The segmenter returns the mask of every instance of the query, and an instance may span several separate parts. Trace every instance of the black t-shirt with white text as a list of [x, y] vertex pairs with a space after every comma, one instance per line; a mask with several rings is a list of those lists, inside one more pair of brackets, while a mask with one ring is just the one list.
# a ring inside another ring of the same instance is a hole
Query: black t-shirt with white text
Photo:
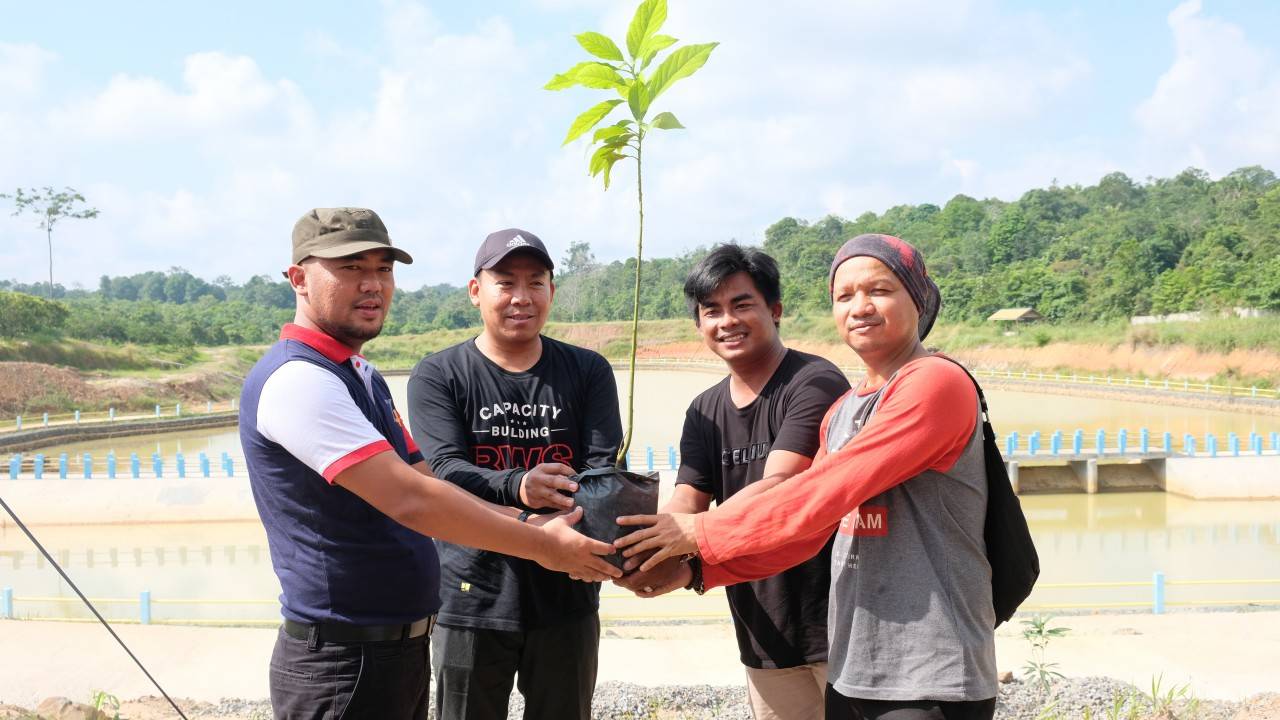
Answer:
[[[719, 504], [762, 477], [768, 455], [773, 450], [789, 451], [812, 457], [818, 449], [820, 424], [828, 408], [851, 387], [842, 372], [826, 359], [791, 349], [754, 401], [742, 408], [735, 407], [731, 398], [728, 377], [696, 397], [687, 410], [681, 441], [681, 464], [676, 481], [712, 495]], [[788, 668], [827, 660], [826, 634], [831, 544], [830, 540], [816, 557], [772, 577], [726, 587], [743, 665], [755, 668]]]
[[[508, 372], [484, 356], [471, 339], [420, 360], [407, 383], [411, 431], [433, 473], [492, 503], [523, 508], [518, 498], [520, 478], [531, 468], [543, 462], [562, 462], [577, 471], [612, 466], [622, 439], [616, 384], [610, 364], [597, 353], [542, 336], [542, 355], [534, 366], [523, 372]], [[599, 584], [581, 582], [523, 559], [436, 540], [441, 562], [441, 623], [462, 627], [514, 631], [550, 626], [588, 615], [598, 609]]]

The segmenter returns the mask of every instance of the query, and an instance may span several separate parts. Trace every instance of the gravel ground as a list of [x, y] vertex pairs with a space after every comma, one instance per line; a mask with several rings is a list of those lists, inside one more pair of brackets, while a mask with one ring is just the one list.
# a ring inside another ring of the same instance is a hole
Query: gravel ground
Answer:
[[[999, 720], [1075, 720], [1085, 717], [1086, 707], [1097, 720], [1133, 720], [1153, 718], [1169, 720], [1278, 720], [1280, 709], [1280, 695], [1270, 693], [1258, 695], [1241, 702], [1197, 701], [1187, 693], [1179, 693], [1177, 688], [1164, 687], [1157, 693], [1174, 701], [1171, 714], [1155, 714], [1147, 692], [1109, 677], [1068, 678], [1057, 682], [1047, 698], [1034, 684], [1016, 681], [1001, 686], [995, 717]], [[743, 686], [675, 686], [649, 687], [613, 682], [598, 685], [593, 706], [593, 720], [705, 720], [751, 720]], [[226, 698], [217, 704], [181, 702], [187, 717], [208, 720], [271, 720], [269, 703]], [[174, 717], [171, 709], [158, 697], [123, 703], [120, 717], [135, 720], [156, 720]], [[524, 703], [517, 693], [512, 697], [509, 719], [520, 720]]]

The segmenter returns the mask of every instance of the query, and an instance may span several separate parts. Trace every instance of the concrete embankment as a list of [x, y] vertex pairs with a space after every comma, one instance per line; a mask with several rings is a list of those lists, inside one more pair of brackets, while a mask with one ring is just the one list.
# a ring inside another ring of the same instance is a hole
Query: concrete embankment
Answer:
[[58, 444], [105, 438], [130, 436], [208, 428], [233, 426], [238, 423], [238, 414], [233, 412], [195, 415], [182, 418], [136, 419], [73, 424], [54, 425], [0, 434], [0, 452], [20, 452], [31, 449], [54, 446]]
[[[34, 526], [49, 525], [122, 524], [168, 522], [186, 523], [254, 520], [258, 518], [247, 477], [242, 474], [234, 477], [106, 479], [31, 479], [5, 480], [0, 488], [6, 501], [26, 524]], [[0, 529], [12, 526], [13, 522], [8, 516], [0, 516]]]
[[1265, 454], [1130, 457], [1100, 456], [1096, 457], [1070, 456], [1020, 456], [1006, 463], [1016, 493], [1023, 494], [1163, 491], [1198, 500], [1255, 500], [1280, 498], [1280, 454], [1270, 452]]

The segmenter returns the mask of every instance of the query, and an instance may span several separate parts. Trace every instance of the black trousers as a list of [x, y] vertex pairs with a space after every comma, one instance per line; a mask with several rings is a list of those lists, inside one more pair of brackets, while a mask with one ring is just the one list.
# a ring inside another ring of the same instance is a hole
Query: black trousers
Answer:
[[514, 683], [525, 700], [524, 720], [590, 720], [592, 699], [597, 674], [600, 627], [598, 614], [593, 613], [586, 617], [550, 627], [518, 632], [464, 628], [437, 625], [431, 636], [437, 650], [432, 660], [436, 681], [436, 720], [507, 720], [509, 696]]
[[826, 720], [990, 720], [994, 717], [995, 698], [980, 701], [952, 702], [928, 700], [912, 701], [890, 701], [849, 698], [837, 692], [829, 683], [826, 689]]
[[287, 635], [282, 629], [278, 635], [270, 663], [270, 693], [274, 716], [278, 720], [427, 720], [430, 693], [430, 641], [427, 635], [409, 640], [354, 644], [323, 643], [312, 649], [307, 642]]

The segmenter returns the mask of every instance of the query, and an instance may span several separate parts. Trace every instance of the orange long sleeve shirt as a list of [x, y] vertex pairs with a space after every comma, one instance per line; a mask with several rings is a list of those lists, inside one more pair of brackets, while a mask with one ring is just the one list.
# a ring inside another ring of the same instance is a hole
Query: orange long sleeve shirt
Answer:
[[839, 450], [830, 453], [826, 445], [827, 429], [833, 413], [844, 399], [836, 401], [822, 422], [819, 450], [811, 467], [741, 505], [720, 507], [695, 516], [696, 537], [704, 566], [704, 582], [708, 588], [771, 576], [810, 558], [817, 553], [843, 519], [872, 497], [927, 470], [946, 471], [957, 462], [975, 430], [976, 390], [962, 369], [944, 358], [925, 357], [908, 362], [888, 383], [879, 406], [864, 428]]

